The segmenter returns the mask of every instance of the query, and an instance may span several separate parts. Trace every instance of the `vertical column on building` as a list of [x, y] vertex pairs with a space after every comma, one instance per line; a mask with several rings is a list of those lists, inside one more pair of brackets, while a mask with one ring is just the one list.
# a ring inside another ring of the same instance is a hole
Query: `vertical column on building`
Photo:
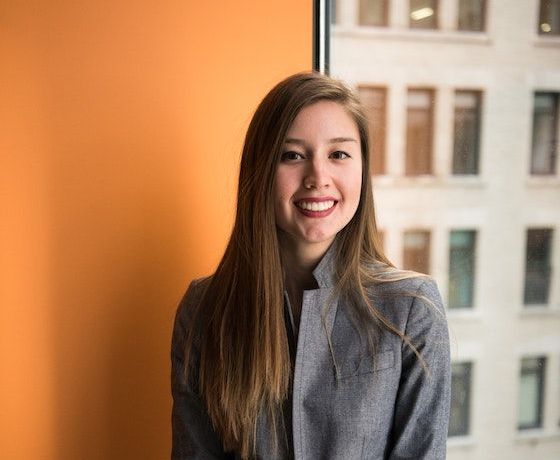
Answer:
[[409, 0], [394, 0], [390, 2], [389, 9], [389, 26], [396, 29], [405, 29], [409, 27], [409, 20], [408, 16], [409, 10]]
[[454, 90], [448, 86], [444, 85], [436, 89], [435, 100], [434, 128], [434, 132], [433, 159], [433, 172], [434, 176], [442, 178], [447, 177], [452, 174], [453, 139], [454, 135], [453, 129], [454, 123]]
[[439, 22], [438, 26], [442, 31], [447, 31], [457, 30], [458, 5], [458, 0], [441, 0], [438, 2], [439, 14]]
[[402, 84], [390, 86], [388, 98], [388, 122], [387, 143], [386, 172], [391, 177], [396, 177], [403, 176], [405, 171], [406, 124], [407, 88]]

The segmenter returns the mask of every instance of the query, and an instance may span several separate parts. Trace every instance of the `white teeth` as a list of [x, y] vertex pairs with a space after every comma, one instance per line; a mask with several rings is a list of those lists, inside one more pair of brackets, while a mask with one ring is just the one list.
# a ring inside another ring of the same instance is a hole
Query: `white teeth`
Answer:
[[333, 207], [336, 202], [332, 200], [320, 202], [312, 202], [298, 201], [297, 206], [304, 210], [315, 211], [315, 212], [320, 211], [324, 211], [329, 209]]

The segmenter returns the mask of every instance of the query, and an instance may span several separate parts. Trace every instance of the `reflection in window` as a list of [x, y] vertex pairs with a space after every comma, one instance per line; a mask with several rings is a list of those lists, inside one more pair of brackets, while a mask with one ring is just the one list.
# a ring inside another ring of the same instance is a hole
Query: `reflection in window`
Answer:
[[471, 385], [472, 363], [468, 362], [462, 363], [452, 363], [452, 370], [451, 393], [451, 410], [450, 415], [448, 436], [460, 436], [469, 435], [470, 411]]
[[479, 32], [484, 30], [485, 26], [485, 0], [459, 0], [458, 29], [464, 31], [474, 31]]
[[369, 26], [388, 26], [388, 0], [359, 0], [359, 24]]
[[525, 278], [524, 305], [544, 304], [548, 303], [551, 273], [552, 229], [530, 229], [527, 231], [526, 252], [526, 267]]
[[458, 230], [450, 232], [449, 267], [449, 287], [448, 304], [449, 308], [471, 308], [473, 304], [474, 278], [475, 270], [475, 231], [467, 230]]
[[542, 35], [560, 35], [560, 0], [541, 0], [540, 3], [538, 33]]
[[555, 170], [556, 157], [558, 148], [558, 139], [557, 135], [558, 127], [558, 93], [550, 93], [536, 92], [534, 98], [533, 127], [532, 154], [531, 159], [531, 174], [554, 174]]
[[408, 175], [432, 174], [433, 113], [434, 97], [434, 91], [425, 89], [411, 89], [408, 91], [407, 106], [407, 127], [406, 150], [406, 158], [405, 173]]
[[427, 29], [437, 29], [438, 25], [438, 0], [410, 0], [410, 28]]
[[367, 115], [370, 138], [370, 147], [371, 169], [371, 174], [385, 174], [385, 149], [386, 127], [386, 94], [387, 92], [385, 88], [379, 88], [362, 86], [358, 88], [359, 96]]
[[404, 234], [404, 243], [403, 268], [407, 270], [412, 270], [429, 275], [430, 259], [430, 231], [406, 231]]
[[538, 428], [542, 426], [542, 420], [544, 389], [545, 368], [546, 358], [542, 357], [535, 357], [533, 358], [523, 358], [521, 364], [520, 387], [519, 397], [518, 424], [518, 429], [525, 429]]
[[478, 174], [479, 151], [480, 139], [480, 117], [481, 93], [478, 91], [455, 91], [455, 98], [454, 142], [453, 163], [453, 174]]

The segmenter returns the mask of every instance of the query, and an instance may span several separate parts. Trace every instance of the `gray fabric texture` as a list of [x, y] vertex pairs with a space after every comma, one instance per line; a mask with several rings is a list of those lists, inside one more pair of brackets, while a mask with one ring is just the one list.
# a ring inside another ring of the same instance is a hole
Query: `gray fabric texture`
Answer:
[[[295, 359], [291, 397], [287, 402], [291, 407], [292, 430], [279, 423], [278, 448], [275, 453], [272, 447], [271, 423], [263, 416], [259, 419], [257, 430], [257, 458], [264, 459], [390, 459], [445, 459], [450, 400], [450, 363], [448, 330], [441, 298], [435, 282], [430, 277], [420, 277], [379, 285], [370, 292], [371, 300], [384, 317], [408, 336], [419, 352], [425, 365], [399, 337], [381, 329], [377, 331], [374, 357], [350, 306], [341, 299], [335, 299], [329, 307], [327, 303], [333, 290], [332, 250], [328, 252], [314, 272], [319, 289], [304, 292]], [[190, 286], [177, 311], [172, 340], [172, 392], [173, 396], [172, 425], [173, 436], [172, 459], [212, 459], [239, 458], [233, 453], [225, 453], [196, 391], [185, 380], [182, 354], [185, 331], [189, 324], [189, 308], [201, 296], [195, 282]], [[328, 342], [327, 333], [331, 337], [332, 353]]]

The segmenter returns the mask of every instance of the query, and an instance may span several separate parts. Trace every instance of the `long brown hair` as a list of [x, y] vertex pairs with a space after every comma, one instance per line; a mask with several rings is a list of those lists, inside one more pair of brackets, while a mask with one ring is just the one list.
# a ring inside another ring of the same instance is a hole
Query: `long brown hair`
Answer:
[[[254, 452], [257, 416], [264, 410], [274, 424], [288, 393], [291, 370], [287, 336], [284, 319], [284, 283], [273, 203], [274, 180], [285, 137], [293, 121], [302, 108], [322, 100], [334, 101], [342, 106], [355, 121], [360, 135], [362, 159], [362, 188], [358, 209], [348, 225], [337, 234], [335, 259], [338, 283], [335, 290], [350, 297], [359, 317], [381, 325], [407, 342], [406, 337], [382, 317], [367, 298], [366, 289], [371, 283], [391, 281], [414, 275], [392, 275], [393, 267], [383, 252], [376, 227], [370, 172], [369, 143], [366, 118], [354, 93], [341, 82], [317, 73], [300, 73], [283, 80], [270, 91], [257, 108], [246, 134], [240, 169], [235, 224], [224, 255], [213, 276], [207, 279], [203, 295], [191, 314], [192, 322], [186, 336], [185, 359], [187, 372], [196, 363], [192, 370], [197, 376], [198, 391], [204, 401], [209, 417], [226, 450], [236, 451], [245, 459]], [[194, 348], [199, 359], [190, 360]]]

